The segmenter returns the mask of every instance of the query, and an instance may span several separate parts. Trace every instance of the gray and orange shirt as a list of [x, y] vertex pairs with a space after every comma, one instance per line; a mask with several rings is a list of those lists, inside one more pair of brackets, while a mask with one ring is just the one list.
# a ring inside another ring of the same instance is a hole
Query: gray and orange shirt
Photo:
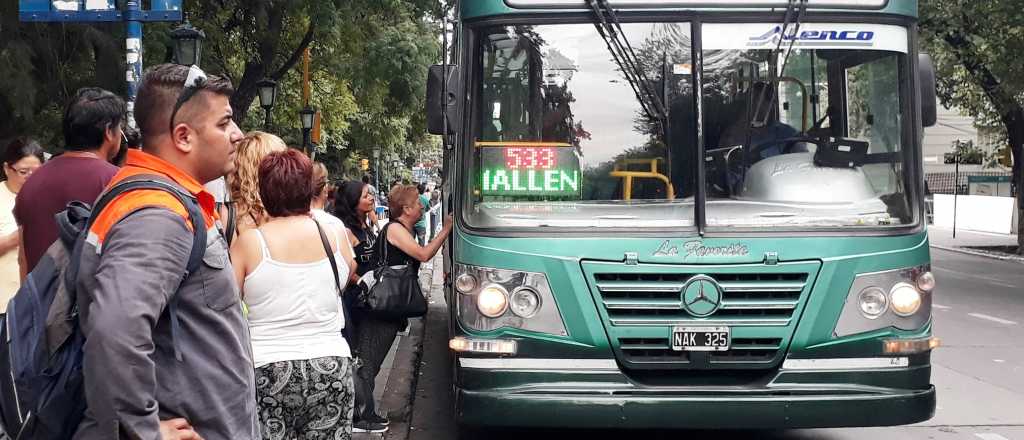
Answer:
[[[137, 150], [129, 151], [125, 167], [112, 179], [111, 185], [136, 175], [154, 175], [174, 183], [198, 198], [203, 212], [208, 239], [201, 269], [186, 275], [186, 266], [194, 237], [185, 207], [171, 194], [158, 190], [135, 190], [116, 197], [93, 222], [83, 251], [77, 286], [82, 328], [87, 339], [84, 348], [84, 375], [87, 406], [85, 419], [78, 428], [75, 439], [160, 439], [159, 421], [184, 417], [205, 440], [259, 439], [253, 363], [249, 335], [225, 241], [217, 229], [213, 197], [192, 177], [160, 158]], [[167, 309], [171, 296], [177, 296], [177, 314], [180, 326], [177, 336], [182, 359], [176, 360]]]

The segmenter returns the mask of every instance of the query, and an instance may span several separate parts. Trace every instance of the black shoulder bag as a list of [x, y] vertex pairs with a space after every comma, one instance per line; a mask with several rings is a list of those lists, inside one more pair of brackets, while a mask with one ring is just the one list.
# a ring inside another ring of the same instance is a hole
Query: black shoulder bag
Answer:
[[[313, 220], [317, 227], [324, 248], [331, 266], [338, 295], [342, 296], [344, 291], [340, 283], [339, 276], [338, 266], [329, 242], [324, 230], [318, 221], [314, 218]], [[353, 341], [352, 336], [352, 322], [343, 298], [341, 302], [341, 309], [344, 322], [344, 326], [342, 330], [342, 335], [348, 341]], [[338, 243], [339, 248], [342, 245]]]
[[407, 261], [403, 265], [387, 266], [387, 251], [389, 244], [387, 238], [387, 232], [392, 223], [388, 223], [379, 237], [378, 241], [381, 248], [378, 253], [378, 267], [373, 271], [375, 282], [363, 295], [360, 299], [360, 306], [370, 314], [383, 318], [398, 319], [424, 316], [427, 311], [427, 303], [420, 286], [418, 276], [418, 268]]

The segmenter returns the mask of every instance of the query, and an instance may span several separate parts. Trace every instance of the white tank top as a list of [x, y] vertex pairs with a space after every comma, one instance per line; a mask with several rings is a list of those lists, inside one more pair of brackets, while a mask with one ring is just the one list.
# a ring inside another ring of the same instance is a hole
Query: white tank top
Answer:
[[[341, 309], [342, 305], [336, 286], [329, 260], [325, 258], [317, 262], [296, 264], [276, 261], [271, 257], [267, 243], [260, 230], [256, 229], [262, 247], [262, 260], [245, 279], [242, 287], [247, 308], [255, 368], [276, 362], [311, 359], [330, 356], [351, 357], [350, 349], [341, 332], [345, 324]], [[335, 252], [340, 281], [343, 290], [349, 276], [349, 269], [340, 252]], [[347, 240], [340, 240], [335, 232], [335, 239], [339, 246], [349, 244]]]

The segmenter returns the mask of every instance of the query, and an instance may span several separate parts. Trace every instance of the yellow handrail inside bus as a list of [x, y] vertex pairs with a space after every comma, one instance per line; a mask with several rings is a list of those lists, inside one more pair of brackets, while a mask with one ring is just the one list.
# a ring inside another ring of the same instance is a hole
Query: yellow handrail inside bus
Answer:
[[[631, 200], [633, 179], [649, 178], [661, 180], [666, 186], [668, 200], [674, 200], [675, 196], [674, 192], [674, 188], [669, 178], [658, 171], [658, 162], [665, 160], [662, 158], [651, 158], [647, 159], [622, 159], [617, 161], [612, 172], [610, 172], [610, 176], [624, 179], [623, 184], [623, 200]], [[635, 171], [627, 169], [629, 165], [647, 165], [650, 164], [650, 171]]]

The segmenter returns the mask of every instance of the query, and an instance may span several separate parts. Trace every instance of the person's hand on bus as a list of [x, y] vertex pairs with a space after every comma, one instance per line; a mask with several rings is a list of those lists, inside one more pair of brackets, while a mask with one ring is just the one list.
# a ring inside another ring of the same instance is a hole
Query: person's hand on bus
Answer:
[[444, 219], [442, 229], [446, 231], [450, 231], [453, 227], [454, 219], [452, 214], [447, 214]]

